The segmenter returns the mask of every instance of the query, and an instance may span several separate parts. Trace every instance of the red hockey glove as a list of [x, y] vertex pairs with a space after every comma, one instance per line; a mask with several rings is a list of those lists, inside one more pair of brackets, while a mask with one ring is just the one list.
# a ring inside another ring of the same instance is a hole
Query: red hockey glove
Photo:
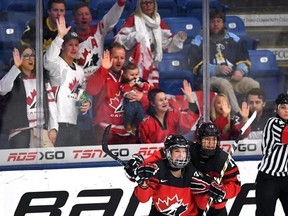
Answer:
[[[190, 187], [193, 194], [200, 194], [207, 193], [210, 187], [211, 181], [212, 183], [212, 178], [210, 176], [204, 175], [201, 173], [198, 175], [194, 175], [190, 184]], [[198, 171], [197, 173], [199, 173]]]
[[224, 187], [221, 183], [219, 184], [216, 183], [218, 182], [213, 181], [210, 186], [210, 188], [208, 192], [208, 193], [213, 199], [214, 203], [218, 203], [222, 202], [226, 195], [226, 193]]

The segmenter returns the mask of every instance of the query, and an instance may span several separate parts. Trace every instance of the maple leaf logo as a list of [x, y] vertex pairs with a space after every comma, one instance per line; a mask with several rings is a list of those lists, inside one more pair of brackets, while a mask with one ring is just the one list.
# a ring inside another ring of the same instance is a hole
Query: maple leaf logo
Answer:
[[36, 91], [34, 88], [33, 90], [30, 94], [30, 96], [27, 96], [27, 97], [26, 101], [27, 99], [27, 103], [30, 107], [32, 103], [35, 103], [36, 97], [37, 92]]
[[173, 216], [179, 216], [186, 211], [188, 207], [188, 203], [184, 204], [183, 201], [183, 199], [179, 199], [177, 193], [175, 196], [171, 198], [169, 197], [165, 200], [158, 199], [158, 201], [156, 204], [158, 210], [162, 213], [166, 215]]
[[91, 54], [91, 51], [89, 51], [86, 49], [84, 49], [84, 51], [82, 53], [81, 59], [80, 57], [77, 61], [77, 63], [80, 65], [84, 65], [87, 57], [90, 52]]
[[78, 89], [79, 82], [76, 78], [76, 77], [71, 81], [73, 82], [69, 83], [69, 88], [71, 91], [71, 93], [76, 93], [77, 91], [77, 87]]
[[118, 94], [116, 94], [114, 98], [110, 98], [110, 101], [109, 106], [113, 108], [115, 111], [115, 113], [118, 113], [123, 112], [123, 98], [118, 96], [122, 95], [121, 94], [119, 91]]

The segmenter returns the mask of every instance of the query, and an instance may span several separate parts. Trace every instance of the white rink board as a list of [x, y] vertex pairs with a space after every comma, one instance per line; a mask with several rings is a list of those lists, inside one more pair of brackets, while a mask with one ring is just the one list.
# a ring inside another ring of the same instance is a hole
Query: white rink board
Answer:
[[[110, 200], [109, 196], [99, 197], [101, 196], [83, 197], [77, 197], [80, 191], [102, 191], [109, 192], [116, 188], [118, 192], [123, 190], [123, 195], [118, 203], [114, 203], [107, 207], [116, 208], [115, 216], [123, 216], [128, 204], [134, 188], [135, 184], [129, 181], [125, 176], [123, 172], [123, 167], [118, 167], [84, 168], [40, 170], [14, 171], [6, 171], [0, 172], [0, 216], [13, 216], [21, 198], [26, 192], [33, 192], [34, 196], [40, 192], [47, 192], [64, 193], [68, 194], [65, 204], [60, 208], [62, 216], [68, 216], [71, 212], [72, 208], [79, 204], [83, 205], [90, 203], [106, 203]], [[255, 179], [257, 172], [256, 168], [259, 161], [237, 162], [240, 170], [242, 185], [248, 183], [253, 183]], [[142, 216], [148, 214], [150, 207], [150, 203], [142, 204], [140, 203], [136, 211], [129, 215]], [[38, 206], [45, 205], [54, 205], [56, 198], [42, 199], [33, 199], [30, 205]], [[256, 205], [243, 205], [240, 216], [254, 215]], [[86, 211], [77, 215], [84, 216], [92, 215], [94, 216], [103, 215], [103, 210], [97, 211]], [[280, 216], [285, 216], [278, 202], [275, 215]], [[47, 216], [51, 213], [29, 213], [24, 216]], [[231, 206], [235, 204], [232, 199], [227, 205], [228, 212]], [[249, 196], [255, 196], [253, 190]]]

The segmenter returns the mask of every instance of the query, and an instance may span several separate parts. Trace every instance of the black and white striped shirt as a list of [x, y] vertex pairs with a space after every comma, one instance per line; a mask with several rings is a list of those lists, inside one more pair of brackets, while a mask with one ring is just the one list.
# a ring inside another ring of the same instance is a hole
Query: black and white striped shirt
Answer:
[[267, 122], [264, 129], [261, 147], [263, 156], [262, 160], [258, 166], [258, 170], [265, 173], [273, 176], [282, 177], [288, 177], [288, 141], [287, 143], [288, 137], [288, 123], [283, 121], [281, 118], [275, 117], [271, 117]]

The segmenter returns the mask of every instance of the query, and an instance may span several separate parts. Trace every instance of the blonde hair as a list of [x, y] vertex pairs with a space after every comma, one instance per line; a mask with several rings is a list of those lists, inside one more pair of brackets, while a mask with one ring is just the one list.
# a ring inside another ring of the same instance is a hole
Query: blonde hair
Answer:
[[[141, 2], [142, 4], [143, 0], [137, 0], [137, 2], [135, 12], [134, 14], [140, 17], [142, 17], [144, 13], [143, 12], [141, 8]], [[154, 19], [158, 10], [158, 6], [156, 0], [151, 0], [154, 1], [154, 9], [152, 17]]]
[[[215, 120], [218, 116], [217, 112], [216, 114], [215, 106], [215, 102], [217, 97], [223, 97], [227, 102], [229, 106], [231, 106], [230, 102], [228, 98], [225, 94], [221, 93], [218, 94], [214, 97], [212, 101], [211, 112], [211, 119], [214, 123]], [[229, 113], [227, 117], [228, 121], [228, 123], [223, 129], [221, 132], [221, 133], [225, 133], [230, 129], [230, 125], [231, 113]]]

